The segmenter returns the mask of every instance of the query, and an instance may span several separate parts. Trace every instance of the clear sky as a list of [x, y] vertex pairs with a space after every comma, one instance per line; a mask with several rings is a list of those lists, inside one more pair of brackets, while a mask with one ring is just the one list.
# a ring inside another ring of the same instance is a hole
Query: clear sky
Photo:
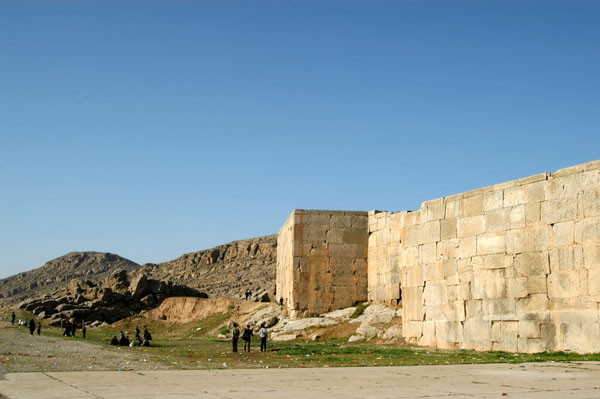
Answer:
[[227, 1], [140, 0], [56, 1], [0, 0], [0, 278], [36, 268], [67, 252], [91, 250], [116, 253], [137, 262], [160, 262], [230, 241], [276, 233], [293, 209], [417, 210], [424, 201], [600, 158], [600, 2], [594, 1]]

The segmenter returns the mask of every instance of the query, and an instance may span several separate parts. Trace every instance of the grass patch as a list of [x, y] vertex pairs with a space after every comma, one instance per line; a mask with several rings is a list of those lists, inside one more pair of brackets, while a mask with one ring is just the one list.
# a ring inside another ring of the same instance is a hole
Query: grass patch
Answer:
[[349, 317], [352, 319], [353, 319], [357, 318], [363, 314], [365, 310], [369, 305], [368, 303], [361, 303], [357, 305], [355, 310], [353, 314]]

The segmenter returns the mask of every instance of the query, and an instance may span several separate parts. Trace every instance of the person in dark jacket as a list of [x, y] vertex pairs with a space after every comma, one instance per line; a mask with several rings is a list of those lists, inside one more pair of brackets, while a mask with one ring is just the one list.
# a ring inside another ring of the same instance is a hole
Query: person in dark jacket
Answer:
[[33, 335], [36, 328], [36, 324], [32, 317], [29, 323], [30, 334]]
[[117, 346], [119, 345], [119, 341], [116, 336], [113, 336], [113, 337], [110, 344], [113, 345]]
[[11, 325], [14, 325], [16, 317], [15, 313], [13, 312], [12, 311], [11, 320]]
[[38, 322], [37, 327], [37, 334], [38, 336], [41, 335], [41, 322], [42, 321]]
[[234, 323], [233, 325], [234, 327], [232, 331], [232, 341], [233, 351], [234, 353], [238, 351], [238, 342], [240, 334], [240, 331], [237, 323]]
[[250, 328], [250, 324], [248, 324], [244, 331], [242, 335], [242, 339], [244, 340], [244, 351], [250, 352], [250, 348], [251, 338], [253, 336], [253, 332]]

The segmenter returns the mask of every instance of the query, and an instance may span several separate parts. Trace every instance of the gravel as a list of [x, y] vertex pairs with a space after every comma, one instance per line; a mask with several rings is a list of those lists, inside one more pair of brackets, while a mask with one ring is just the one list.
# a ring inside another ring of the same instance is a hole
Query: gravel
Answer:
[[11, 372], [31, 372], [35, 371], [48, 372], [61, 371], [110, 370], [114, 371], [168, 369], [168, 367], [152, 361], [146, 348], [109, 347], [67, 338], [60, 338], [45, 336], [30, 335], [27, 329], [0, 322], [0, 379], [5, 374]]

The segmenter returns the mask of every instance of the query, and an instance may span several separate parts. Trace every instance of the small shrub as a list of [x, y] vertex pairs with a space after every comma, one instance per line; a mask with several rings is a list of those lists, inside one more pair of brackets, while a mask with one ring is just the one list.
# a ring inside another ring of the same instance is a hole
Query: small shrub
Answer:
[[227, 335], [228, 334], [230, 330], [226, 327], [224, 327], [220, 329], [220, 334], [225, 335]]
[[357, 305], [355, 310], [353, 314], [349, 317], [352, 319], [354, 319], [360, 316], [364, 313], [365, 309], [370, 305], [367, 303], [362, 303]]

